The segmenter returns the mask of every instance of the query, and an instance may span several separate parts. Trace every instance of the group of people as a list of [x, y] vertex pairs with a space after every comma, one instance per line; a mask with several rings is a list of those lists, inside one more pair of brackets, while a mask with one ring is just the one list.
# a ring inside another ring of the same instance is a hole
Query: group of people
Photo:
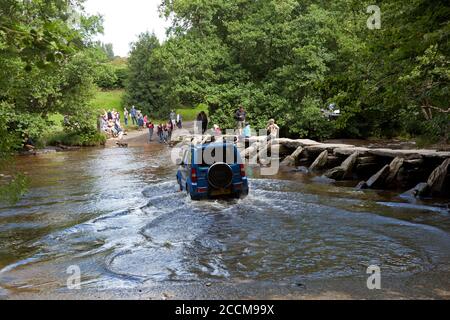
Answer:
[[[250, 123], [247, 120], [247, 113], [242, 105], [235, 112], [234, 118], [236, 122], [236, 126], [237, 134], [240, 139], [248, 140], [252, 135], [252, 131]], [[279, 136], [279, 132], [280, 128], [276, 123], [274, 119], [270, 119], [266, 128], [268, 136], [267, 140], [271, 141], [275, 139]], [[197, 119], [198, 131], [203, 134], [207, 133], [209, 120], [205, 112], [198, 113]], [[209, 133], [215, 136], [219, 136], [222, 135], [222, 131], [219, 126], [215, 124]]]
[[[247, 113], [242, 105], [241, 105], [235, 114], [236, 126], [237, 131], [238, 129], [238, 135], [247, 139], [251, 137], [251, 128], [249, 122], [247, 122]], [[266, 128], [268, 136], [267, 140], [272, 141], [278, 138], [280, 129], [276, 123], [274, 119], [270, 119]]]
[[122, 138], [124, 133], [124, 131], [121, 125], [121, 117], [120, 113], [115, 110], [110, 110], [108, 111], [104, 110], [102, 114], [99, 118], [98, 124], [99, 130], [100, 131], [104, 132], [110, 136], [116, 138]]
[[[168, 122], [164, 124], [157, 125], [152, 122], [147, 115], [145, 115], [133, 105], [130, 110], [124, 107], [124, 120], [125, 126], [132, 125], [137, 126], [139, 131], [146, 129], [149, 131], [149, 143], [153, 141], [153, 137], [156, 131], [156, 134], [160, 143], [167, 143], [171, 141], [172, 134], [176, 127], [177, 128], [181, 129], [183, 125], [181, 114], [176, 114], [174, 110], [171, 111]], [[123, 130], [120, 124], [120, 114], [114, 110], [103, 113], [101, 117], [100, 131], [101, 130], [109, 134], [113, 137], [119, 137], [122, 132], [123, 135]]]
[[[146, 127], [149, 131], [149, 143], [153, 141], [153, 137], [156, 129], [156, 134], [158, 138], [159, 143], [168, 143], [171, 141], [173, 132], [176, 128], [181, 129], [182, 127], [182, 119], [181, 115], [175, 113], [175, 111], [171, 111], [168, 122], [166, 123], [161, 123], [157, 125], [153, 124], [153, 122], [149, 121], [145, 115], [143, 118], [144, 122], [143, 127]], [[139, 119], [138, 115], [138, 124], [140, 127]]]
[[[167, 123], [161, 123], [156, 126], [156, 132], [158, 139], [159, 143], [168, 143], [172, 140], [172, 136], [173, 132], [177, 129], [182, 129], [183, 125], [182, 115], [176, 113], [173, 109], [169, 115], [169, 119]], [[155, 127], [152, 123], [151, 127], [147, 127], [149, 128], [150, 143], [151, 141], [154, 133]]]
[[125, 109], [124, 107], [124, 117], [125, 125], [128, 126], [130, 117], [131, 119], [131, 124], [135, 126], [138, 126], [138, 130], [141, 131], [145, 128], [146, 128], [149, 122], [148, 120], [148, 116], [143, 114], [139, 109], [138, 111], [134, 105], [133, 105], [129, 112], [126, 107]]
[[[182, 129], [183, 126], [182, 117], [173, 110], [170, 113], [167, 123], [155, 124], [145, 115], [133, 105], [130, 110], [124, 109], [124, 120], [125, 126], [128, 126], [130, 118], [132, 125], [137, 125], [139, 130], [149, 129], [149, 143], [153, 141], [153, 137], [156, 132], [159, 143], [168, 143], [171, 141], [173, 132], [177, 129]], [[104, 111], [100, 118], [99, 125], [99, 129], [113, 137], [120, 138], [124, 135], [124, 131], [121, 125], [121, 114], [115, 110], [110, 111]], [[252, 132], [250, 124], [247, 120], [247, 113], [242, 105], [235, 111], [234, 118], [236, 122], [236, 127], [238, 138], [246, 141], [252, 136]], [[209, 120], [206, 113], [203, 111], [198, 114], [196, 123], [198, 132], [206, 134], [208, 130]], [[276, 124], [274, 119], [270, 119], [267, 126], [268, 142], [278, 138], [280, 127]], [[214, 125], [209, 133], [214, 136], [222, 136], [222, 130], [218, 125]]]
[[170, 142], [172, 138], [172, 134], [175, 129], [175, 127], [172, 121], [170, 121], [166, 124], [159, 124], [156, 129], [156, 133], [158, 138], [159, 143], [166, 143], [166, 144]]

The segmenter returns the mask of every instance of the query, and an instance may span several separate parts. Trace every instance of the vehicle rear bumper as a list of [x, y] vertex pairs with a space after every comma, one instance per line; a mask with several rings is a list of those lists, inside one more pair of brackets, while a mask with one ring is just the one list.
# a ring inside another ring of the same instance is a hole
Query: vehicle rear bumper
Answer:
[[244, 197], [249, 194], [249, 186], [245, 183], [240, 183], [238, 184], [234, 184], [228, 189], [224, 193], [218, 192], [218, 194], [216, 189], [209, 187], [197, 187], [192, 190], [192, 196], [198, 199], [206, 199], [223, 198]]

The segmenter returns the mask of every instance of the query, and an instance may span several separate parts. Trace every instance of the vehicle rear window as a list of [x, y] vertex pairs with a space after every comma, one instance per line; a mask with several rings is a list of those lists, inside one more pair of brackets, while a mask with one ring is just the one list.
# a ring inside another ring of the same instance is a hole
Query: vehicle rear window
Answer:
[[236, 149], [233, 145], [221, 145], [219, 146], [210, 146], [206, 147], [202, 150], [197, 151], [197, 155], [196, 164], [203, 166], [210, 166], [216, 163], [221, 162], [229, 164], [234, 164], [238, 163], [238, 157]]

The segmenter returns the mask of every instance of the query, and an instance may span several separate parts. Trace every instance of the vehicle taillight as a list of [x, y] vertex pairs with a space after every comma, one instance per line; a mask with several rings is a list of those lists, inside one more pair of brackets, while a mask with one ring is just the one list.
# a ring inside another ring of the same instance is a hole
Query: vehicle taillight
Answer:
[[191, 179], [192, 183], [196, 183], [197, 181], [197, 172], [195, 168], [192, 168], [191, 173]]
[[244, 164], [240, 164], [241, 176], [242, 177], [246, 177], [245, 165]]

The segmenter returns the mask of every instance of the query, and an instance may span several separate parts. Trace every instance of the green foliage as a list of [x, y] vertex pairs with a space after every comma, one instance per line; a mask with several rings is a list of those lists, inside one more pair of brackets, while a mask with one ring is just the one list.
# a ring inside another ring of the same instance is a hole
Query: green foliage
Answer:
[[66, 146], [70, 146], [89, 147], [105, 145], [106, 141], [106, 135], [92, 131], [83, 133], [62, 131], [64, 132], [56, 132], [52, 133], [45, 137], [45, 142], [47, 145], [56, 146], [62, 145]]
[[[234, 127], [233, 114], [240, 103], [244, 104], [253, 127], [262, 128], [270, 117], [278, 120], [284, 132], [297, 136], [324, 138], [334, 135], [353, 137], [408, 135], [428, 135], [448, 138], [449, 64], [449, 24], [450, 8], [444, 0], [430, 2], [426, 0], [394, 0], [382, 1], [382, 30], [370, 30], [367, 26], [368, 15], [365, 9], [374, 2], [347, 0], [330, 1], [270, 0], [259, 1], [227, 0], [200, 1], [188, 0], [164, 0], [160, 11], [173, 21], [170, 39], [155, 50], [150, 58], [160, 61], [155, 67], [164, 71], [165, 77], [159, 89], [165, 95], [168, 106], [208, 104], [212, 121], [226, 127]], [[323, 118], [320, 110], [334, 102], [343, 114], [336, 122], [330, 122]]]
[[[102, 30], [100, 17], [84, 15], [82, 7], [83, 0], [53, 0], [49, 1], [35, 0], [23, 1], [5, 0], [0, 2], [0, 131], [1, 135], [0, 150], [0, 169], [9, 171], [10, 153], [21, 148], [26, 134], [36, 142], [52, 125], [48, 117], [58, 113], [77, 118], [78, 128], [67, 128], [68, 131], [81, 134], [92, 134], [94, 125], [88, 125], [86, 120], [89, 116], [89, 103], [95, 88], [94, 82], [99, 71], [99, 54], [91, 37]], [[11, 174], [9, 179], [1, 180], [2, 190], [11, 190], [10, 194], [1, 198], [15, 199], [21, 194], [25, 181], [20, 174]]]
[[22, 134], [20, 125], [17, 124], [16, 130], [10, 130], [10, 119], [15, 117], [14, 111], [12, 106], [4, 102], [0, 102], [0, 173], [0, 202], [17, 202], [22, 194], [26, 191], [27, 183], [27, 179], [22, 174], [15, 172], [14, 168], [11, 167], [13, 152], [22, 145]]
[[100, 43], [99, 45], [102, 50], [105, 54], [109, 60], [113, 60], [115, 57], [114, 51], [113, 48], [113, 44], [109, 43], [105, 44], [104, 43]]
[[153, 117], [164, 117], [170, 112], [165, 102], [164, 88], [164, 84], [166, 80], [166, 74], [161, 57], [156, 53], [160, 45], [158, 39], [154, 34], [145, 33], [140, 35], [139, 40], [132, 45], [132, 50], [128, 61], [129, 67], [129, 77], [126, 86], [125, 104], [129, 106], [134, 105], [145, 114], [149, 114]]
[[96, 61], [101, 62], [98, 66], [95, 74], [96, 74], [95, 82], [97, 86], [105, 90], [122, 89], [124, 88], [128, 77], [128, 69], [126, 63], [122, 58], [118, 58], [110, 57], [104, 50], [103, 45], [99, 45], [95, 48], [96, 52]]
[[111, 65], [107, 64], [102, 64], [99, 68], [99, 72], [97, 76], [96, 83], [100, 88], [107, 89], [113, 89], [117, 87], [118, 79], [117, 75], [114, 68]]
[[324, 117], [321, 111], [321, 107], [320, 100], [307, 97], [303, 99], [301, 104], [298, 109], [298, 113], [292, 115], [295, 117], [292, 120], [291, 132], [295, 133], [304, 138], [323, 139], [330, 138], [333, 134], [334, 127], [332, 122]]
[[208, 106], [205, 104], [200, 104], [195, 108], [190, 109], [186, 109], [180, 108], [181, 109], [176, 109], [176, 113], [181, 115], [184, 122], [185, 121], [194, 121], [196, 120], [199, 113], [203, 111], [207, 113], [208, 111]]
[[115, 109], [116, 111], [123, 112], [123, 105], [122, 101], [124, 97], [124, 90], [112, 90], [104, 91], [98, 89], [90, 103], [91, 110], [98, 114], [102, 114], [106, 110], [111, 110]]

